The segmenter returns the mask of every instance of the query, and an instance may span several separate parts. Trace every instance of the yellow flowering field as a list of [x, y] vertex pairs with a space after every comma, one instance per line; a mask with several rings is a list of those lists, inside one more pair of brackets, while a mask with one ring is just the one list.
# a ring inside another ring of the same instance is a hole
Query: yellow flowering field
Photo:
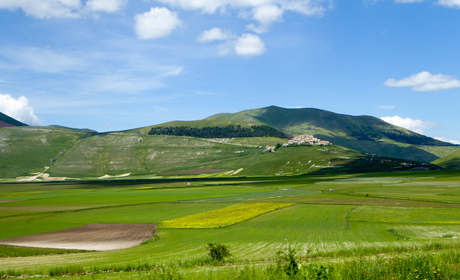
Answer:
[[255, 217], [268, 212], [293, 205], [293, 203], [244, 203], [220, 209], [197, 214], [161, 222], [161, 227], [166, 228], [215, 228], [232, 225]]

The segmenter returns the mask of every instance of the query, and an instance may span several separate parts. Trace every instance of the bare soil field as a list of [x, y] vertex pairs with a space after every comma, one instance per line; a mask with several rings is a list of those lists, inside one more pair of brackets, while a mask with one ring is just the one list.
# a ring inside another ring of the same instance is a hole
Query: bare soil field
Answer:
[[67, 249], [94, 250], [101, 251], [107, 251], [123, 249], [134, 247], [139, 245], [143, 242], [148, 240], [156, 233], [156, 224], [125, 224], [103, 223], [91, 224], [78, 227], [57, 231], [27, 236], [6, 239], [0, 240], [0, 244], [28, 247]]

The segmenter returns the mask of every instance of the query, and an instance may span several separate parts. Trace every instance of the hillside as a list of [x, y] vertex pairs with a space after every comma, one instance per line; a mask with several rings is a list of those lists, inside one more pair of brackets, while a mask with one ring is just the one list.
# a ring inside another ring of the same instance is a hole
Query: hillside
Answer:
[[[134, 178], [151, 178], [157, 176], [249, 176], [316, 174], [341, 174], [348, 173], [432, 169], [436, 166], [424, 163], [456, 151], [457, 146], [435, 140], [386, 123], [376, 118], [365, 116], [357, 117], [337, 114], [316, 109], [285, 109], [276, 106], [232, 114], [221, 114], [199, 121], [178, 121], [126, 131], [100, 133], [86, 129], [73, 129], [60, 126], [36, 127], [24, 126], [0, 128], [0, 178], [21, 178], [17, 180], [43, 180], [65, 178], [110, 178], [114, 176], [130, 176]], [[295, 136], [301, 134], [313, 134], [320, 139], [332, 142], [333, 146], [304, 146], [282, 147], [273, 152], [264, 152], [267, 145], [274, 146], [287, 142], [286, 133]], [[258, 134], [262, 131], [275, 134]], [[451, 168], [452, 164], [445, 163], [446, 167]]]
[[69, 129], [53, 127], [41, 127], [20, 126], [16, 127], [5, 127], [0, 129], [0, 178], [12, 178], [38, 172], [42, 172], [46, 166], [51, 166], [73, 146], [79, 141], [90, 135], [90, 134]]
[[426, 146], [439, 147], [441, 150], [445, 147], [451, 147], [455, 145], [421, 135], [403, 128], [392, 125], [374, 117], [368, 116], [354, 116], [339, 114], [322, 110], [310, 108], [296, 109], [287, 109], [274, 106], [264, 108], [244, 111], [236, 113], [218, 114], [207, 118], [206, 120], [243, 120], [272, 126], [287, 134], [295, 136], [305, 134], [312, 134], [319, 138], [347, 148], [354, 149], [367, 154], [376, 154], [381, 156], [425, 162], [430, 162], [440, 158], [436, 154], [428, 152], [426, 148], [421, 148]]
[[26, 126], [28, 125], [26, 124], [25, 124], [0, 112], [0, 128], [5, 127]]
[[115, 177], [148, 178], [168, 176], [193, 176], [198, 177], [290, 175], [311, 173], [316, 174], [336, 174], [385, 171], [430, 169], [434, 167], [415, 163], [404, 164], [402, 160], [386, 159], [364, 155], [358, 152], [334, 145], [326, 146], [305, 146], [281, 147], [274, 152], [264, 153], [265, 145], [273, 146], [279, 143], [285, 143], [287, 139], [268, 137], [205, 139], [180, 136], [152, 135], [139, 135], [139, 133], [118, 132], [110, 133], [97, 133], [54, 127], [15, 127], [0, 129], [0, 178], [16, 178], [21, 181], [60, 180], [67, 178], [108, 178]]
[[439, 159], [433, 162], [435, 164], [441, 167], [448, 169], [460, 169], [460, 151], [455, 152], [445, 157]]

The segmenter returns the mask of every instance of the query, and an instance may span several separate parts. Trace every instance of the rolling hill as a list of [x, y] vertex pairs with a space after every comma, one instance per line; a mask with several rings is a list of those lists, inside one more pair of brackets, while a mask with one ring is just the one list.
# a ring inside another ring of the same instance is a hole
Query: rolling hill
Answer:
[[435, 164], [441, 167], [448, 169], [460, 169], [460, 151], [455, 152], [445, 157], [439, 159], [433, 162]]
[[371, 116], [350, 116], [312, 108], [292, 109], [287, 109], [274, 106], [264, 108], [244, 111], [236, 113], [229, 113], [213, 115], [205, 119], [206, 121], [213, 120], [221, 120], [247, 121], [271, 126], [287, 134], [295, 136], [305, 134], [312, 134], [321, 139], [329, 141], [337, 145], [352, 149], [369, 154], [375, 154], [380, 156], [404, 159], [425, 162], [431, 162], [441, 157], [430, 151], [430, 147], [437, 147], [440, 154], [444, 147], [451, 149], [455, 145], [437, 140], [390, 124]]

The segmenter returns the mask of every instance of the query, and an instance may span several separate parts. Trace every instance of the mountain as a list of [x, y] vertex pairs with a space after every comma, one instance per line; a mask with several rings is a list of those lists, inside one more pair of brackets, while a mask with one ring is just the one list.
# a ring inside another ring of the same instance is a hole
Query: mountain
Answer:
[[0, 128], [7, 127], [23, 126], [27, 126], [27, 124], [25, 124], [0, 112]]
[[220, 120], [247, 121], [271, 126], [287, 134], [294, 136], [305, 134], [312, 134], [321, 139], [329, 141], [337, 145], [352, 149], [369, 154], [375, 154], [380, 156], [426, 162], [430, 162], [441, 158], [436, 153], [427, 151], [437, 146], [440, 153], [444, 147], [451, 147], [455, 145], [437, 140], [385, 122], [375, 117], [369, 116], [353, 116], [335, 113], [323, 110], [311, 108], [290, 109], [272, 106], [264, 108], [244, 111], [236, 113], [228, 113], [213, 115], [204, 120]]
[[[439, 168], [426, 162], [456, 152], [460, 147], [446, 143], [393, 126], [373, 117], [343, 115], [316, 109], [286, 109], [272, 106], [267, 108], [245, 111], [233, 114], [221, 114], [197, 121], [178, 121], [130, 130], [100, 133], [86, 129], [75, 129], [59, 126], [34, 127], [30, 126], [5, 127], [0, 129], [0, 178], [11, 178], [20, 181], [61, 180], [65, 178], [109, 178], [113, 177], [150, 178], [161, 176], [195, 176], [206, 177], [295, 175], [306, 174], [334, 174], [414, 170], [429, 170]], [[286, 147], [280, 147], [289, 137], [303, 134], [312, 134], [321, 139], [330, 141], [334, 145], [320, 146], [315, 145], [307, 146], [297, 145]], [[279, 147], [275, 152], [264, 152], [266, 145]]]

